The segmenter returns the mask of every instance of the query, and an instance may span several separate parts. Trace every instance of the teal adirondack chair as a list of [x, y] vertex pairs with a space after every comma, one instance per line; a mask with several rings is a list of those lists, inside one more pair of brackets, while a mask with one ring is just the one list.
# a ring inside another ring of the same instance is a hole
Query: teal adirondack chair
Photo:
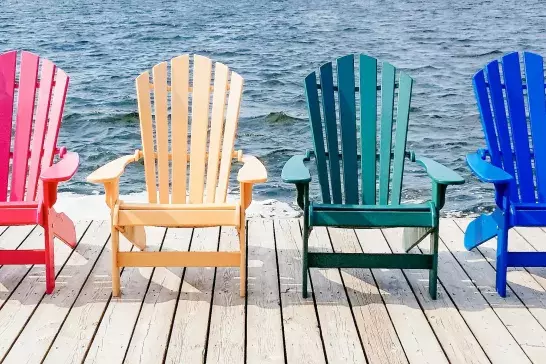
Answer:
[[[440, 209], [444, 206], [447, 185], [464, 184], [464, 179], [452, 170], [428, 158], [418, 157], [406, 147], [412, 85], [413, 79], [401, 71], [396, 83], [396, 68], [387, 62], [382, 63], [381, 81], [378, 86], [377, 59], [361, 54], [359, 58], [359, 78], [355, 86], [355, 56], [349, 55], [337, 59], [337, 87], [334, 83], [334, 68], [332, 63], [327, 63], [320, 67], [320, 73], [312, 72], [305, 79], [306, 97], [314, 144], [314, 150], [292, 157], [284, 166], [282, 176], [283, 182], [295, 184], [297, 189], [297, 202], [304, 212], [303, 249], [303, 296], [307, 297], [307, 270], [312, 267], [323, 268], [384, 268], [429, 269], [429, 293], [435, 300], [437, 288], [437, 258]], [[407, 251], [431, 234], [430, 254], [402, 254], [322, 253], [308, 251], [308, 238], [313, 226], [357, 228], [373, 228], [404, 227], [404, 246]], [[405, 158], [422, 165], [432, 181], [432, 200], [419, 204], [401, 204], [401, 191]], [[323, 203], [309, 201], [310, 172], [303, 162], [315, 159]], [[356, 92], [360, 101], [360, 123], [357, 122]], [[378, 132], [377, 97], [378, 92], [381, 98], [379, 125]], [[378, 133], [381, 140], [377, 146]]]

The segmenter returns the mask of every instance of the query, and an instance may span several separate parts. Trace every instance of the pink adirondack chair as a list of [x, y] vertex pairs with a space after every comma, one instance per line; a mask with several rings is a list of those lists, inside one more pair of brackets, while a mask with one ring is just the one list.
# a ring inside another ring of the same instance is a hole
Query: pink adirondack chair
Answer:
[[[64, 213], [57, 213], [53, 207], [57, 198], [57, 184], [69, 180], [76, 172], [79, 162], [79, 156], [56, 146], [69, 80], [65, 72], [57, 68], [51, 61], [42, 59], [40, 72], [40, 57], [29, 52], [21, 52], [20, 62], [17, 62], [17, 51], [11, 51], [0, 55], [0, 226], [38, 224], [44, 228], [45, 248], [38, 250], [0, 250], [0, 265], [11, 264], [45, 264], [46, 280], [46, 293], [52, 293], [55, 285], [54, 254], [53, 241], [55, 236], [73, 248], [76, 244], [76, 236], [74, 224]], [[12, 152], [11, 150], [12, 129], [14, 114], [16, 121]], [[53, 164], [55, 154], [61, 159], [57, 163]], [[19, 76], [17, 79], [17, 68], [19, 68]]]

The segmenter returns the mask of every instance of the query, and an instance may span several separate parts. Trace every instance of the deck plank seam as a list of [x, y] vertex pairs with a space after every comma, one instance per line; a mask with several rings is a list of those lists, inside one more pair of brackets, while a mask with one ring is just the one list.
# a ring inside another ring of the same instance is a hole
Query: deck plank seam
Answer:
[[88, 274], [79, 289], [74, 299], [73, 303], [72, 303], [56, 333], [53, 337], [47, 349], [42, 358], [41, 362], [43, 363], [47, 357], [52, 347], [63, 327], [79, 297], [85, 286], [85, 285], [91, 276], [101, 256], [105, 250], [107, 245], [110, 240], [110, 235], [108, 235], [105, 242], [102, 247], [100, 252], [97, 256]]
[[[446, 351], [442, 342], [439, 338], [429, 318], [426, 313], [426, 311], [418, 298], [416, 293], [409, 279], [408, 278], [404, 269], [400, 269], [407, 282], [409, 287], [413, 294], [421, 310], [439, 345], [448, 361], [450, 361], [449, 357]], [[464, 318], [460, 313], [457, 307], [454, 303], [450, 295], [448, 294], [446, 288], [438, 276], [438, 282], [446, 293], [448, 298], [454, 306], [459, 314], [459, 315], [467, 327], [480, 348], [489, 362], [492, 363], [491, 359], [489, 357], [485, 351], [481, 344], [476, 337], [474, 333], [468, 326], [468, 324]], [[391, 243], [381, 228], [381, 232], [391, 252], [394, 253], [394, 251], [391, 246]]]
[[[44, 292], [32, 310], [30, 314], [16, 336], [12, 342], [9, 346], [4, 355], [0, 360], [0, 363], [3, 363], [13, 347], [26, 327], [28, 323], [32, 318], [34, 314], [42, 302], [46, 294], [44, 290]], [[77, 242], [76, 246], [70, 252], [66, 259], [61, 266], [59, 270], [55, 275], [55, 279], [57, 279], [72, 255], [76, 250], [82, 240], [86, 234], [93, 221], [91, 220], [88, 224], [80, 238]], [[24, 275], [26, 276], [30, 270]], [[8, 302], [8, 299], [4, 303]], [[11, 293], [15, 292], [15, 290]]]
[[[528, 359], [532, 363], [533, 362], [526, 351], [522, 347], [518, 340], [514, 336], [512, 332], [501, 318], [498, 313], [484, 294], [480, 288], [476, 283], [475, 280], [470, 277], [470, 275], [446, 244], [441, 236], [439, 236], [439, 241], [453, 258], [457, 264], [461, 269], [464, 273], [468, 279], [476, 289], [482, 297], [495, 316], [505, 328], [508, 333], [520, 349]], [[456, 303], [452, 300], [459, 313], [460, 310]], [[423, 253], [422, 248], [418, 247], [422, 254]], [[446, 291], [450, 296], [450, 294], [446, 289]], [[520, 301], [524, 307], [523, 303]]]
[[[152, 281], [152, 278], [156, 270], [156, 267], [153, 267], [150, 275], [145, 289], [143, 295], [137, 315], [136, 315], [132, 330], [131, 331], [130, 337], [126, 347], [124, 355], [121, 363], [125, 363], [126, 358], [131, 345], [135, 330], [143, 307], [150, 285]], [[168, 229], [165, 228], [164, 234], [160, 245], [158, 251], [161, 251], [163, 247], [167, 233]], [[138, 269], [138, 267], [133, 267], [133, 269]]]
[[284, 362], [286, 364], [288, 363], [288, 359], [287, 353], [285, 333], [284, 322], [282, 301], [281, 288], [280, 276], [279, 261], [277, 246], [277, 241], [275, 225], [275, 220], [272, 220], [272, 228], [274, 247], [276, 267], [277, 284], [278, 292], [278, 299], [280, 312], [281, 334], [283, 346]]
[[[394, 322], [392, 319], [391, 314], [386, 303], [384, 299], [383, 294], [381, 294], [381, 290], [377, 281], [374, 273], [374, 269], [369, 269], [371, 275], [374, 282], [374, 284], [378, 291], [382, 303], [385, 308], [391, 324], [394, 329], [397, 338], [407, 363], [411, 363], [405, 349], [400, 338], [398, 331]], [[356, 233], [355, 229], [352, 229], [359, 246], [362, 253], [365, 253], [363, 248], [362, 243]], [[352, 312], [352, 305], [350, 302], [350, 297], [348, 297], [349, 303], [351, 307]], [[346, 290], [345, 284], [342, 277], [342, 280]], [[356, 318], [355, 320], [355, 326], [356, 324]], [[353, 317], [354, 319], [354, 312]], [[328, 232], [329, 235], [329, 229]], [[333, 248], [333, 242], [332, 245]], [[416, 299], [418, 302], [417, 298]], [[357, 329], [358, 331], [358, 326]], [[359, 335], [360, 337], [360, 332]]]
[[[168, 353], [169, 346], [171, 339], [177, 310], [180, 298], [181, 290], [182, 292], [182, 287], [185, 277], [187, 267], [183, 267], [179, 286], [178, 291], [177, 297], [173, 311], [172, 317], [168, 334], [166, 339], [166, 343], [162, 362], [163, 364], [166, 362]], [[193, 227], [190, 237], [190, 241], [188, 245], [188, 250], [190, 252], [193, 241], [195, 230]], [[170, 229], [167, 229], [167, 233], [168, 231]]]

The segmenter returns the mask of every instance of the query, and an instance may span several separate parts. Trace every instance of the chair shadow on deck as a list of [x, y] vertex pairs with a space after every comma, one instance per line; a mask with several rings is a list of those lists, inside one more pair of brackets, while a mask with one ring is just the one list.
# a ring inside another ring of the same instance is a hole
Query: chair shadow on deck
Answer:
[[[437, 309], [451, 304], [449, 296], [465, 294], [469, 295], [480, 294], [488, 299], [456, 300], [458, 310], [475, 311], [495, 307], [524, 307], [514, 293], [527, 298], [525, 305], [529, 308], [546, 307], [546, 292], [518, 284], [509, 280], [509, 294], [505, 300], [496, 295], [494, 271], [485, 259], [472, 259], [468, 252], [439, 252], [440, 270], [439, 296], [434, 306], [428, 294], [428, 270], [409, 270], [389, 269], [366, 269], [360, 268], [326, 269], [312, 268], [310, 272], [312, 294], [305, 300], [301, 294], [301, 265], [300, 246], [294, 245], [294, 249], [276, 248], [273, 244], [267, 247], [249, 246], [246, 304], [274, 310], [280, 306], [344, 306], [359, 307], [375, 305], [400, 304], [419, 310], [424, 301]], [[142, 302], [152, 304], [179, 300], [209, 302], [213, 297], [213, 306], [245, 306], [245, 299], [239, 296], [239, 268], [125, 268], [121, 276], [122, 294], [120, 298], [111, 298], [110, 243], [103, 246], [80, 242], [77, 248], [67, 260], [57, 276], [57, 287], [51, 296], [45, 295], [43, 284], [45, 280], [44, 266], [0, 266], [0, 310], [9, 299], [23, 305], [36, 305], [42, 302], [66, 308], [110, 302]], [[481, 270], [483, 285], [478, 282], [479, 288], [465, 275], [463, 279], [445, 279], [446, 273], [463, 269], [458, 261], [466, 259], [464, 271], [476, 265], [475, 274]], [[531, 269], [532, 274], [546, 279], [546, 268]], [[481, 246], [481, 251], [487, 256], [494, 256], [494, 249]], [[87, 259], [79, 254], [85, 251], [93, 258]], [[59, 260], [66, 256], [56, 251]], [[58, 249], [70, 249], [58, 243]], [[169, 286], [164, 285], [166, 281], [171, 282]]]

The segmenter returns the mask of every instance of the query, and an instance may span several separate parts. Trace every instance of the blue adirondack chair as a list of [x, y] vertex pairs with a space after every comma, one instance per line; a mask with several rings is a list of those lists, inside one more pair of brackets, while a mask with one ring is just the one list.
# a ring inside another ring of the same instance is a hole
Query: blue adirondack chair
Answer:
[[497, 235], [496, 288], [500, 296], [505, 297], [507, 267], [546, 267], [546, 252], [508, 252], [508, 230], [515, 226], [546, 226], [546, 144], [541, 147], [539, 143], [546, 143], [546, 109], [543, 58], [539, 55], [528, 52], [523, 52], [523, 79], [520, 64], [520, 56], [516, 51], [502, 57], [500, 61], [494, 60], [473, 76], [473, 85], [486, 141], [487, 147], [467, 156], [467, 163], [474, 174], [482, 181], [494, 184], [496, 208], [493, 213], [481, 215], [470, 223], [465, 233], [465, 247], [470, 250]]
[[[446, 167], [427, 158], [420, 158], [406, 149], [411, 94], [413, 79], [401, 71], [396, 83], [396, 68], [388, 63], [383, 61], [380, 82], [378, 86], [377, 59], [364, 55], [359, 55], [359, 77], [355, 88], [355, 60], [353, 54], [337, 59], [337, 86], [334, 85], [333, 63], [327, 63], [320, 67], [319, 84], [316, 72], [310, 73], [305, 79], [305, 91], [314, 144], [314, 150], [292, 157], [283, 168], [282, 177], [284, 182], [295, 184], [298, 192], [297, 201], [304, 212], [303, 253], [303, 296], [307, 297], [307, 270], [311, 267], [334, 268], [388, 268], [429, 269], [429, 293], [436, 299], [437, 281], [437, 260], [439, 213], [445, 202], [445, 193], [448, 185], [465, 183], [459, 175]], [[404, 244], [408, 250], [431, 233], [431, 246], [429, 254], [377, 254], [353, 253], [321, 253], [308, 251], [308, 236], [314, 226], [363, 228], [408, 227], [404, 233]], [[401, 192], [405, 158], [423, 166], [432, 180], [432, 199], [422, 204], [401, 204]], [[322, 196], [322, 203], [309, 202], [310, 173], [305, 164], [311, 157], [315, 159]], [[377, 99], [379, 93], [381, 98], [380, 142], [377, 146]], [[357, 117], [356, 92], [359, 92], [360, 112]], [[322, 117], [318, 89], [322, 103]], [[336, 109], [335, 95], [336, 91], [338, 102]]]

